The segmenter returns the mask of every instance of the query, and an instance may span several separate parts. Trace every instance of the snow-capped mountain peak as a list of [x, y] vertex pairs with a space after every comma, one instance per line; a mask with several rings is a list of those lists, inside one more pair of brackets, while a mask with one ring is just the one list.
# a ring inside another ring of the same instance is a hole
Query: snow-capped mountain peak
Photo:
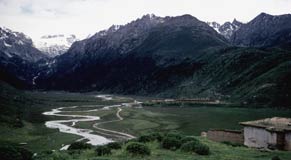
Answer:
[[230, 39], [230, 38], [233, 34], [236, 31], [244, 24], [240, 22], [235, 19], [234, 18], [233, 22], [225, 22], [224, 24], [220, 25], [219, 23], [215, 22], [208, 22], [206, 23], [220, 34], [224, 36], [225, 38]]
[[40, 51], [33, 47], [33, 44], [31, 38], [20, 32], [16, 32], [4, 27], [0, 27], [0, 52], [1, 50], [0, 56], [4, 56], [9, 58], [16, 57], [20, 58], [24, 60], [34, 62], [42, 58], [47, 57], [40, 52]]
[[37, 48], [46, 54], [50, 57], [54, 57], [62, 54], [66, 52], [73, 43], [78, 40], [75, 35], [72, 34], [68, 35], [61, 34], [58, 34], [54, 35], [45, 35], [36, 40], [34, 40], [34, 44], [36, 47]]
[[218, 32], [219, 32], [219, 28], [222, 26], [218, 23], [216, 22], [207, 22], [208, 25]]

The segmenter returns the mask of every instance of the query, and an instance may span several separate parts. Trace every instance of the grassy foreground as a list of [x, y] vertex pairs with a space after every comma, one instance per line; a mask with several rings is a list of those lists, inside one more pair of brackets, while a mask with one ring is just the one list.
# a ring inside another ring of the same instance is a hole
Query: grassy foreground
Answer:
[[282, 160], [290, 160], [291, 152], [277, 151], [261, 151], [254, 149], [247, 148], [242, 146], [240, 147], [235, 147], [228, 145], [220, 143], [213, 142], [201, 137], [196, 137], [200, 142], [208, 146], [210, 150], [210, 155], [200, 155], [193, 152], [185, 152], [180, 149], [174, 150], [170, 150], [162, 148], [161, 144], [157, 141], [149, 142], [144, 144], [151, 150], [150, 155], [135, 155], [131, 154], [126, 150], [127, 144], [123, 144], [121, 149], [112, 149], [110, 155], [98, 155], [94, 148], [92, 149], [79, 150], [69, 151], [58, 151], [46, 153], [42, 153], [35, 157], [36, 160], [64, 160], [68, 159], [83, 160], [134, 160], [138, 159], [149, 160], [270, 160], [277, 155]]

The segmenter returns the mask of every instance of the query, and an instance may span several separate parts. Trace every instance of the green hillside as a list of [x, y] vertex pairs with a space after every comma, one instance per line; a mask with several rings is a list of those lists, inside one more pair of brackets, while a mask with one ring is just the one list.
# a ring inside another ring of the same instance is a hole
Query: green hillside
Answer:
[[290, 51], [276, 48], [268, 49], [246, 48], [239, 48], [234, 47], [230, 48], [224, 49], [214, 53], [212, 52], [207, 53], [199, 57], [197, 61], [205, 65], [200, 70], [196, 72], [189, 78], [176, 87], [175, 87], [164, 92], [160, 95], [164, 96], [195, 97], [209, 97], [215, 99], [222, 99], [227, 101], [245, 104], [286, 107], [291, 105], [291, 101], [289, 97], [290, 93], [290, 79], [291, 71], [290, 69], [291, 55]]

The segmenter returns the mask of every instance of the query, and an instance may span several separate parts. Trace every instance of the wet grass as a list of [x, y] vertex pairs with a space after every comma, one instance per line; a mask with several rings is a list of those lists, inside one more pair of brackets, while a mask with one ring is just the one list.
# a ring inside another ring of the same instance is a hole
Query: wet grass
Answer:
[[26, 143], [28, 144], [22, 146], [24, 147], [35, 152], [40, 152], [40, 151], [56, 149], [60, 148], [63, 144], [69, 144], [73, 141], [79, 138], [79, 137], [74, 135], [61, 133], [56, 130], [47, 128], [42, 124], [37, 124], [25, 123], [25, 126], [21, 128], [12, 128], [0, 126], [0, 143], [3, 142], [13, 143], [18, 144], [22, 143]]
[[102, 127], [121, 131], [127, 128], [127, 132], [138, 135], [142, 133], [148, 132], [153, 130], [158, 131], [178, 130], [185, 134], [189, 134], [200, 135], [201, 131], [206, 131], [210, 129], [233, 129], [237, 130], [242, 129], [238, 122], [260, 119], [277, 116], [282, 117], [291, 117], [291, 110], [285, 110], [266, 108], [260, 108], [256, 109], [250, 108], [243, 108], [221, 107], [205, 107], [146, 107], [142, 109], [127, 108], [121, 112], [121, 116], [125, 118], [125, 120], [120, 122], [116, 122], [102, 125]]

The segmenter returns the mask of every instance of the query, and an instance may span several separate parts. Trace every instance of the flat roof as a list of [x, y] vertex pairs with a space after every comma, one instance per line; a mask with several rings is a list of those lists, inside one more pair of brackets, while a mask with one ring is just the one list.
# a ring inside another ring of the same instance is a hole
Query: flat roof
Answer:
[[240, 125], [247, 126], [255, 127], [259, 128], [263, 128], [270, 131], [281, 132], [287, 131], [291, 131], [291, 118], [275, 117], [271, 118], [268, 118], [259, 120], [243, 122], [240, 122]]

